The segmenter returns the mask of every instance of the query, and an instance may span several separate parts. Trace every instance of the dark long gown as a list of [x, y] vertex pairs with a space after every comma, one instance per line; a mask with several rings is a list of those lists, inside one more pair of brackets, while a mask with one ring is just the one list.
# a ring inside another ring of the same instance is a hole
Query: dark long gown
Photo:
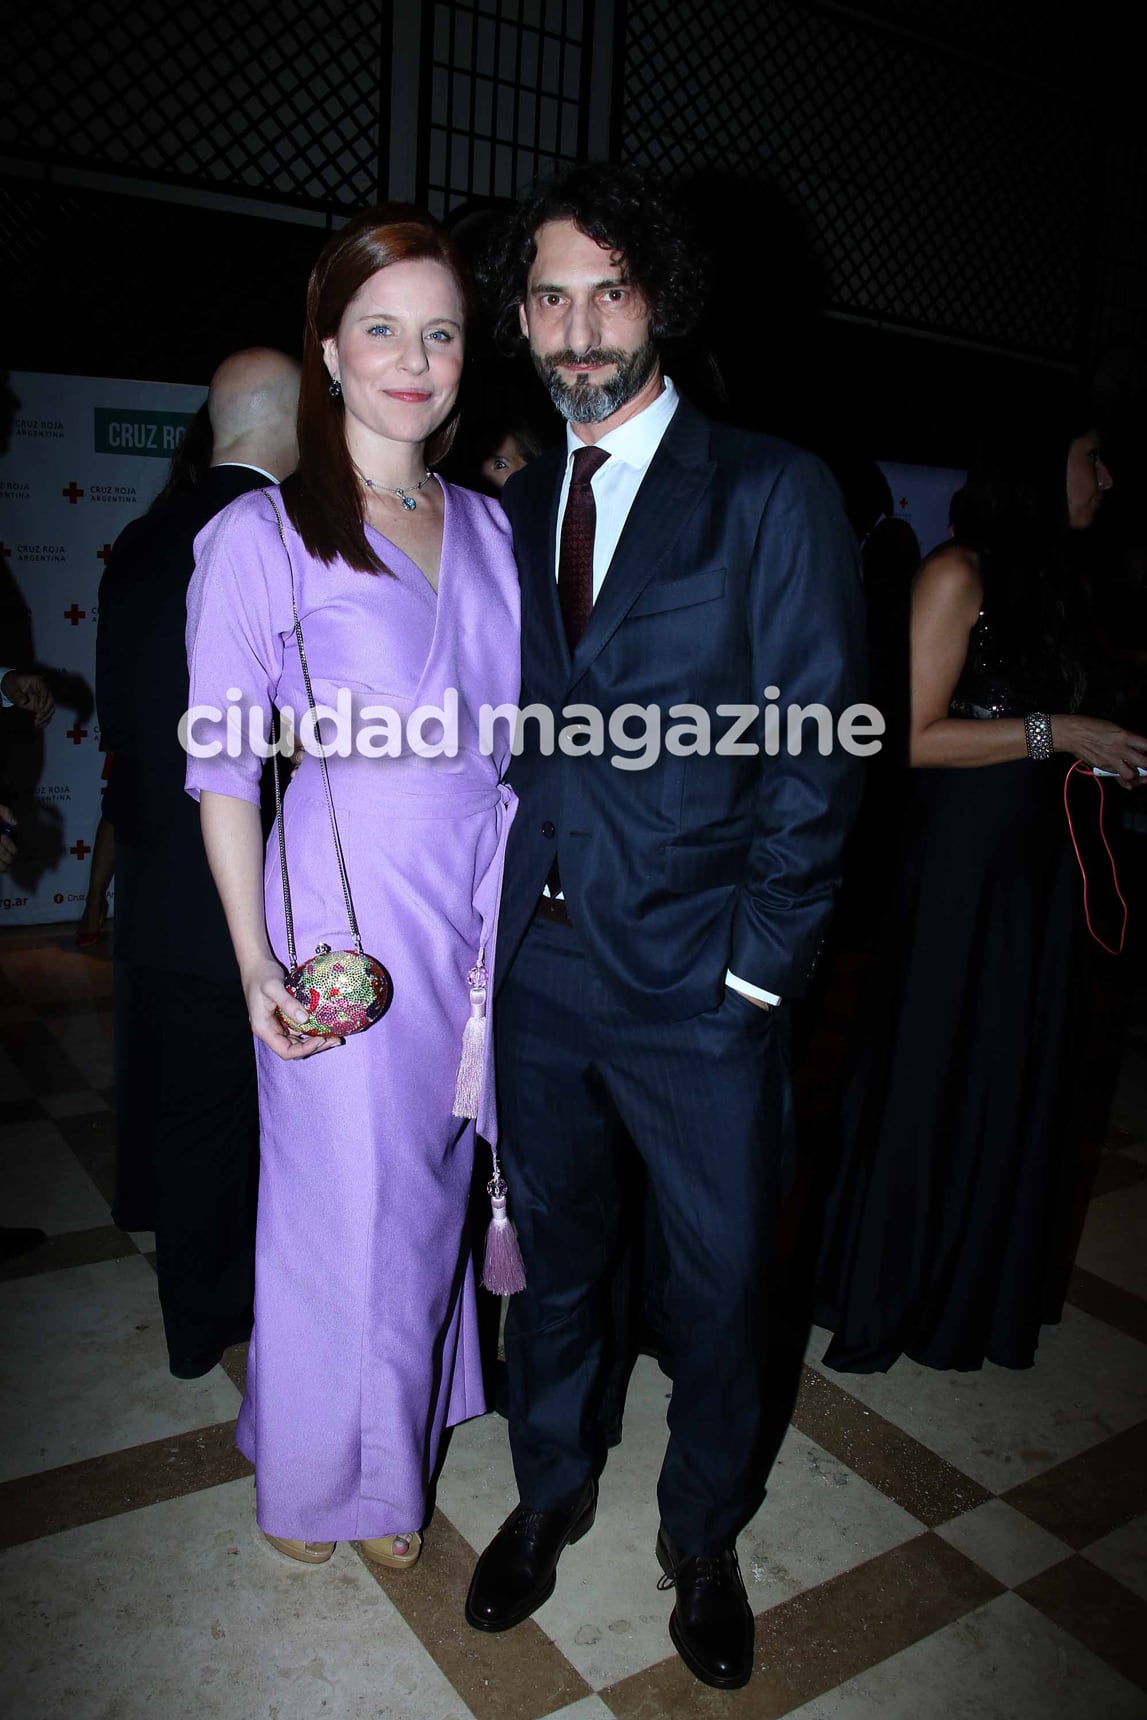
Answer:
[[[845, 1099], [842, 1159], [826, 1211], [816, 1318], [835, 1332], [823, 1360], [843, 1372], [886, 1371], [901, 1353], [930, 1367], [968, 1370], [989, 1361], [1016, 1369], [1032, 1365], [1042, 1320], [1058, 1317], [1067, 1217], [1065, 1122], [1071, 1067], [1069, 1045], [1078, 996], [1079, 888], [1063, 807], [1064, 761], [1025, 760], [984, 767], [911, 771], [904, 842], [888, 920], [877, 946], [876, 977], [865, 1007], [870, 1027]], [[1064, 689], [1027, 687], [998, 651], [987, 609], [974, 628], [949, 715], [984, 720], [1064, 708]]]

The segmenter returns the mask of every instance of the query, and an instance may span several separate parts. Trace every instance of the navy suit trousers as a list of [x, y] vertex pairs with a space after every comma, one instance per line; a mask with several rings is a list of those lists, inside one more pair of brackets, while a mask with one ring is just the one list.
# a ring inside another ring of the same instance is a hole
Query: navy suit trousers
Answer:
[[526, 1266], [527, 1289], [511, 1299], [505, 1337], [510, 1385], [510, 1437], [521, 1502], [533, 1508], [558, 1508], [571, 1501], [604, 1460], [596, 1408], [603, 1380], [609, 1278], [621, 1245], [618, 1154], [627, 1131], [645, 1163], [670, 1261], [665, 1298], [674, 1375], [668, 1416], [670, 1437], [657, 1491], [663, 1523], [681, 1548], [709, 1554], [731, 1544], [758, 1505], [763, 1484], [759, 1459], [766, 1431], [767, 1289], [777, 1216], [794, 1157], [787, 1007], [764, 1011], [729, 989], [717, 1008], [671, 1024], [644, 1021], [606, 992], [585, 956], [576, 929], [534, 920], [499, 994], [496, 1035], [502, 1156]]

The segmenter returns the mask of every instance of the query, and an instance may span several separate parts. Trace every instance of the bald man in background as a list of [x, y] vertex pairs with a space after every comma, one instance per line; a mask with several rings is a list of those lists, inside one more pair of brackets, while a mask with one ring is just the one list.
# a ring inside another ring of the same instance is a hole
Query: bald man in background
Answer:
[[211, 467], [193, 486], [162, 501], [124, 530], [115, 545], [100, 587], [97, 647], [97, 706], [103, 746], [115, 755], [104, 809], [117, 834], [114, 1001], [117, 1162], [113, 1219], [123, 1230], [155, 1230], [159, 1291], [172, 1374], [189, 1380], [209, 1372], [229, 1345], [250, 1335], [257, 1156], [257, 1117], [253, 1041], [232, 947], [203, 849], [197, 809], [183, 791], [186, 761], [176, 730], [189, 698], [185, 650], [186, 602], [195, 538], [211, 518], [248, 490], [276, 485], [295, 467], [299, 366], [284, 353], [253, 348], [227, 357], [212, 378], [207, 402], [214, 440]]

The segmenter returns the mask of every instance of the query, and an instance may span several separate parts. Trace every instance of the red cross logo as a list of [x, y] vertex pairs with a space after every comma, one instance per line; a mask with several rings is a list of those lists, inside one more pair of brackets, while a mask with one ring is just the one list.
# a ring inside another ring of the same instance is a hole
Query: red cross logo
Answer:
[[66, 738], [70, 739], [77, 747], [88, 734], [88, 730], [80, 725], [78, 720], [74, 727], [66, 732]]
[[111, 544], [105, 543], [103, 547], [96, 552], [96, 557], [102, 561], [106, 569], [111, 553]]
[[82, 861], [91, 850], [90, 845], [86, 844], [82, 839], [78, 839], [69, 851], [77, 860]]
[[68, 620], [74, 626], [78, 625], [79, 621], [86, 617], [86, 610], [82, 610], [73, 602], [71, 608], [63, 612], [64, 618]]
[[74, 505], [80, 497], [84, 496], [85, 491], [77, 486], [73, 479], [61, 493], [64, 497], [68, 499], [70, 504]]

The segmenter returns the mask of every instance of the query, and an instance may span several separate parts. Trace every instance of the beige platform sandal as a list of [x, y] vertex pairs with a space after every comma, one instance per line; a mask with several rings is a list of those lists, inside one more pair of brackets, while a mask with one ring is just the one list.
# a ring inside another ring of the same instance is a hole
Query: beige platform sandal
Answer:
[[[418, 1531], [407, 1534], [391, 1535], [362, 1541], [358, 1543], [366, 1557], [373, 1562], [389, 1568], [404, 1569], [416, 1563], [422, 1552], [422, 1538]], [[406, 1551], [396, 1551], [396, 1544], [406, 1543]]]
[[263, 1532], [265, 1540], [279, 1553], [299, 1563], [312, 1566], [323, 1564], [330, 1559], [335, 1549], [336, 1542], [315, 1542], [277, 1537]]

